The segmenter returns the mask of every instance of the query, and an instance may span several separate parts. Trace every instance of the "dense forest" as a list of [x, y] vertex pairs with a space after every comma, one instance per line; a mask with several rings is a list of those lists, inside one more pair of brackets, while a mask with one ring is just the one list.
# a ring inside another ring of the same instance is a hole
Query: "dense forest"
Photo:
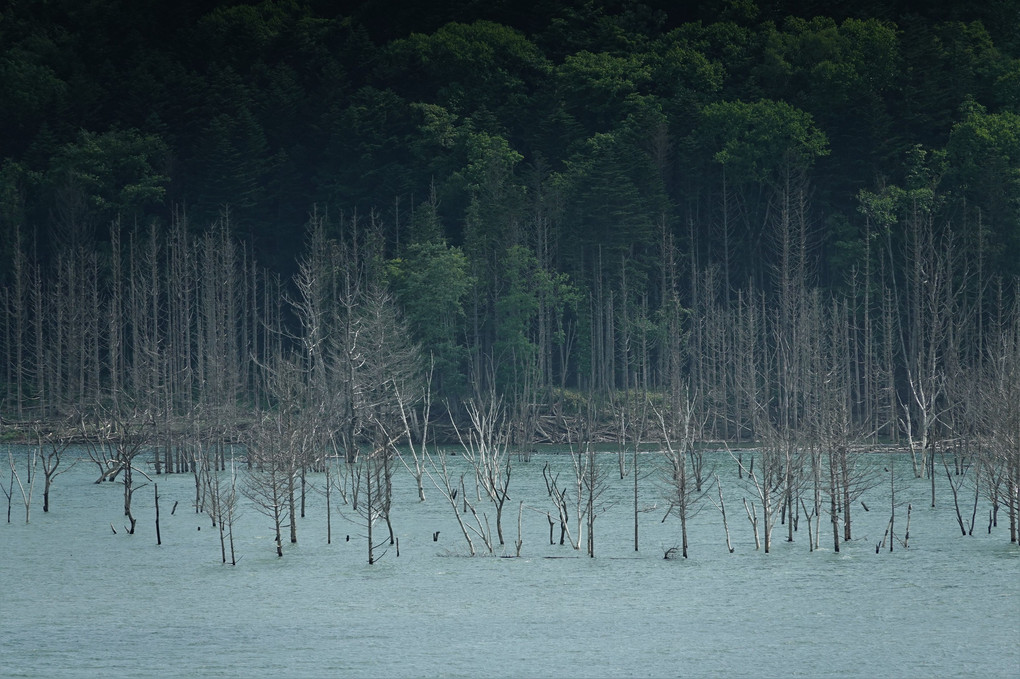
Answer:
[[972, 445], [996, 451], [999, 476], [1020, 484], [1020, 11], [1017, 2], [808, 2], [721, 0], [697, 3], [563, 0], [559, 2], [415, 2], [55, 0], [11, 3], [0, 14], [0, 409], [4, 424], [23, 432], [39, 424], [111, 440], [160, 431], [171, 471], [186, 431], [232, 440], [269, 418], [292, 447], [335, 445], [353, 459], [361, 446], [447, 434], [499, 402], [512, 443], [666, 437], [771, 442], [777, 449], [892, 439], [910, 447], [919, 474], [934, 468], [937, 450]]

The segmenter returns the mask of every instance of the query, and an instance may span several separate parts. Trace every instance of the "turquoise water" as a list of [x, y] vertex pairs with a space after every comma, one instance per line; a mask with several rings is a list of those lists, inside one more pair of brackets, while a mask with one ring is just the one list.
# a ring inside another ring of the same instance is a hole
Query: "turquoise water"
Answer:
[[[306, 518], [299, 520], [297, 546], [285, 542], [283, 559], [275, 556], [270, 522], [248, 506], [235, 527], [239, 566], [221, 565], [217, 532], [190, 506], [195, 488], [190, 475], [159, 476], [162, 545], [156, 546], [152, 485], [135, 492], [136, 535], [124, 534], [120, 485], [94, 485], [95, 468], [87, 459], [56, 480], [49, 514], [41, 512], [41, 485], [36, 487], [31, 523], [26, 525], [17, 486], [11, 524], [0, 524], [0, 677], [741, 677], [1020, 677], [1020, 549], [1009, 543], [1007, 516], [987, 535], [987, 502], [981, 500], [974, 537], [960, 537], [947, 481], [938, 479], [939, 507], [931, 510], [928, 481], [911, 479], [907, 460], [897, 461], [897, 527], [904, 527], [907, 501], [913, 504], [909, 547], [874, 553], [889, 518], [887, 483], [863, 496], [871, 511], [855, 508], [855, 540], [832, 554], [829, 524], [823, 523], [820, 551], [809, 553], [803, 518], [794, 543], [785, 542], [785, 526], [776, 526], [773, 554], [758, 552], [740, 498], [753, 498], [737, 481], [735, 466], [725, 454], [713, 458], [724, 489], [734, 553], [727, 553], [720, 513], [709, 503], [690, 522], [690, 559], [663, 560], [665, 550], [680, 543], [678, 520], [661, 521], [665, 507], [654, 473], [640, 478], [640, 552], [633, 545], [633, 478], [619, 479], [615, 455], [604, 455], [607, 505], [596, 521], [595, 557], [550, 543], [546, 511], [553, 511], [541, 473], [546, 461], [570, 480], [569, 455], [540, 453], [515, 464], [503, 522], [508, 554], [513, 554], [519, 502], [524, 500], [521, 558], [470, 557], [449, 505], [430, 484], [420, 504], [410, 475], [398, 467], [392, 515], [401, 553], [390, 547], [376, 565], [368, 566], [363, 529], [333, 513], [333, 544], [327, 544], [324, 497], [310, 491]], [[650, 471], [656, 456], [647, 452], [639, 461]], [[875, 455], [875, 464], [888, 465], [886, 455]]]

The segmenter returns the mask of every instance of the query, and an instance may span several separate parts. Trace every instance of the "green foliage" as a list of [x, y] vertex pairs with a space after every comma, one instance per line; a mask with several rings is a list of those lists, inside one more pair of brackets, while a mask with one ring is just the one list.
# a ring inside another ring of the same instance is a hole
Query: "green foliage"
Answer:
[[[965, 229], [991, 275], [1017, 272], [1020, 260], [1020, 56], [1014, 3], [856, 4], [829, 5], [721, 0], [692, 7], [669, 3], [555, 2], [523, 9], [511, 3], [380, 3], [336, 5], [298, 0], [180, 4], [60, 1], [11, 3], [0, 19], [0, 270], [9, 269], [13, 228], [37, 234], [40, 253], [58, 248], [61, 236], [113, 220], [169, 223], [171, 211], [184, 206], [193, 228], [205, 228], [228, 205], [237, 233], [251, 239], [257, 258], [288, 279], [310, 205], [373, 215], [373, 243], [418, 339], [435, 353], [448, 392], [461, 390], [468, 360], [511, 353], [574, 376], [590, 367], [599, 322], [579, 300], [614, 295], [621, 329], [646, 335], [667, 310], [666, 268], [720, 269], [726, 294], [767, 280], [774, 265], [763, 245], [777, 196], [792, 177], [804, 194], [820, 284], [835, 291], [866, 255], [867, 234], [898, 239], [909, 208]], [[555, 369], [548, 354], [556, 343], [572, 349]], [[679, 247], [676, 263], [664, 261], [665, 238]]]
[[565, 340], [565, 322], [567, 314], [576, 314], [580, 296], [568, 277], [542, 268], [534, 252], [521, 244], [509, 247], [501, 261], [503, 276], [503, 288], [496, 304], [495, 315], [495, 341], [492, 353], [498, 387], [505, 393], [516, 393], [527, 385], [534, 385], [540, 378], [537, 361], [540, 349], [537, 331], [540, 313], [548, 313], [552, 324], [551, 343], [558, 348]]
[[625, 127], [614, 132], [597, 134], [588, 139], [577, 153], [567, 161], [565, 170], [554, 178], [554, 183], [563, 197], [563, 232], [570, 246], [562, 255], [568, 272], [576, 277], [582, 274], [589, 276], [595, 271], [598, 259], [614, 281], [620, 274], [621, 257], [635, 257], [646, 264], [656, 243], [656, 228], [661, 215], [669, 211], [663, 180], [651, 156], [636, 142], [640, 129]]
[[514, 242], [521, 206], [522, 189], [514, 170], [523, 157], [513, 149], [505, 138], [482, 132], [468, 134], [466, 141], [467, 165], [454, 177], [462, 183], [471, 199], [465, 215], [465, 247], [485, 285], [491, 284], [493, 272], [500, 252]]
[[263, 129], [250, 110], [244, 107], [234, 115], [223, 113], [213, 118], [202, 134], [206, 139], [195, 174], [202, 181], [194, 190], [197, 205], [202, 217], [207, 218], [223, 205], [229, 204], [238, 210], [238, 216], [246, 221], [256, 206], [261, 202], [264, 192], [269, 149]]
[[101, 223], [119, 217], [127, 218], [140, 217], [163, 203], [169, 178], [165, 173], [168, 151], [162, 140], [155, 136], [142, 134], [135, 130], [113, 130], [100, 134], [82, 131], [75, 142], [64, 145], [53, 158], [47, 174], [47, 183], [55, 190], [66, 187], [82, 193], [90, 218]]
[[[7, 159], [0, 167], [0, 262], [12, 262], [19, 239], [19, 232], [24, 233], [26, 226], [26, 198], [30, 186], [37, 184], [39, 180], [37, 174], [29, 171], [20, 164]], [[4, 274], [0, 277], [0, 284], [11, 284], [8, 275], [13, 274], [12, 267], [4, 265], [3, 270]]]
[[[825, 230], [829, 235], [830, 245], [827, 252], [826, 265], [833, 274], [833, 289], [843, 289], [851, 276], [860, 274], [866, 265], [867, 245], [865, 241], [866, 235], [860, 233], [858, 225], [852, 222], [846, 215], [839, 214], [830, 216], [826, 221]], [[839, 280], [835, 272], [842, 274], [843, 280]]]
[[658, 40], [652, 51], [645, 56], [650, 70], [650, 79], [657, 94], [665, 100], [681, 107], [685, 104], [694, 103], [707, 103], [711, 97], [718, 95], [722, 89], [725, 71], [723, 64], [710, 58], [685, 42], [678, 30]]
[[1016, 196], [1017, 182], [1020, 178], [1020, 115], [1010, 112], [989, 114], [982, 110], [978, 109], [973, 111], [961, 122], [954, 125], [947, 147], [950, 163], [965, 188], [973, 190], [984, 188], [990, 192], [995, 192], [1004, 197]]
[[417, 178], [413, 176], [406, 162], [408, 147], [413, 144], [417, 116], [410, 104], [393, 91], [366, 86], [359, 89], [348, 98], [343, 109], [331, 113], [326, 120], [328, 139], [325, 158], [330, 159], [319, 168], [319, 191], [329, 204], [340, 206], [357, 206], [366, 211], [374, 206], [388, 203], [394, 195], [404, 194]]
[[448, 397], [463, 393], [465, 388], [464, 378], [467, 354], [463, 341], [464, 305], [473, 282], [468, 272], [468, 261], [461, 250], [438, 240], [415, 243], [408, 247], [403, 257], [389, 261], [387, 269], [387, 281], [402, 308], [415, 340], [421, 344], [424, 354], [434, 360], [436, 387]]
[[720, 102], [708, 105], [702, 110], [701, 141], [711, 152], [715, 162], [724, 165], [733, 180], [771, 184], [779, 183], [787, 169], [808, 169], [815, 159], [828, 153], [828, 142], [825, 134], [815, 126], [811, 115], [781, 101], [761, 100], [749, 103], [740, 101]]
[[501, 262], [505, 289], [499, 297], [496, 307], [496, 341], [494, 351], [494, 362], [502, 368], [517, 365], [530, 365], [534, 361], [536, 348], [531, 336], [531, 329], [540, 307], [539, 295], [548, 289], [549, 281], [545, 271], [541, 270], [533, 253], [523, 246], [515, 245], [508, 249]]
[[809, 20], [792, 17], [786, 19], [781, 30], [770, 25], [766, 27], [764, 58], [759, 73], [767, 88], [809, 105], [816, 112], [849, 103], [863, 96], [869, 96], [893, 86], [898, 58], [897, 40], [894, 27], [875, 19], [848, 19], [838, 25], [832, 18], [819, 16]]
[[428, 35], [419, 33], [391, 42], [385, 50], [380, 75], [412, 100], [436, 103], [459, 114], [467, 114], [481, 107], [494, 111], [513, 109], [526, 104], [528, 95], [528, 82], [548, 70], [548, 63], [538, 48], [518, 30], [489, 21], [478, 21], [471, 24], [451, 23]]
[[607, 131], [633, 111], [634, 97], [647, 89], [651, 79], [651, 70], [637, 54], [621, 56], [583, 51], [567, 57], [557, 70], [557, 86], [567, 104], [567, 108], [589, 133]]
[[989, 114], [976, 106], [965, 119], [953, 127], [947, 147], [947, 161], [950, 169], [949, 178], [968, 199], [968, 204], [973, 212], [972, 220], [980, 220], [980, 227], [1001, 235], [993, 247], [1002, 268], [1007, 271], [1020, 272], [1020, 205], [1020, 116], [1012, 112]]
[[257, 4], [241, 4], [215, 7], [200, 19], [195, 30], [196, 42], [211, 51], [217, 61], [230, 64], [237, 70], [248, 68], [262, 59], [264, 55], [275, 47], [292, 20], [291, 14], [301, 12], [298, 3], [293, 1], [275, 2], [266, 0]]
[[11, 153], [16, 149], [23, 149], [25, 144], [38, 130], [39, 121], [44, 120], [48, 112], [59, 105], [67, 95], [68, 86], [45, 61], [42, 55], [28, 50], [20, 46], [13, 46], [0, 55], [0, 109], [0, 147]]

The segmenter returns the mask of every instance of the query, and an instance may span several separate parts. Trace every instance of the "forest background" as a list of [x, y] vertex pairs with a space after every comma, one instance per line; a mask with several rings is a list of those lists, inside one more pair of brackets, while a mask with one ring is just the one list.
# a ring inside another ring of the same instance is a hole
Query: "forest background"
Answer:
[[11, 3], [0, 13], [0, 416], [17, 437], [44, 421], [95, 436], [153, 429], [170, 436], [201, 429], [232, 440], [262, 412], [351, 449], [395, 430], [421, 436], [428, 415], [439, 424], [465, 423], [483, 402], [499, 401], [509, 414], [514, 443], [643, 437], [660, 405], [672, 424], [703, 439], [905, 440], [922, 457], [949, 438], [1020, 436], [1020, 313], [1020, 4], [1013, 2], [589, 2], [402, 2], [57, 0]]

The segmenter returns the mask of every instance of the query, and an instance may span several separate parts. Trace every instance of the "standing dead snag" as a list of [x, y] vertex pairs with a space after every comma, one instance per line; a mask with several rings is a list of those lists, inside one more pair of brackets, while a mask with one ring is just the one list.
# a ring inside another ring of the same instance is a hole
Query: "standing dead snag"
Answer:
[[1004, 320], [989, 347], [987, 365], [981, 390], [982, 396], [983, 427], [989, 434], [980, 454], [981, 476], [985, 481], [984, 488], [992, 504], [990, 525], [997, 525], [998, 509], [1004, 506], [1008, 513], [1010, 542], [1014, 544], [1020, 543], [1020, 285], [1013, 294], [1014, 301], [1010, 309], [1003, 311]]
[[[374, 565], [382, 555], [377, 555], [376, 550], [388, 542], [391, 546], [396, 543], [389, 517], [390, 504], [392, 496], [392, 452], [386, 444], [378, 439], [370, 450], [362, 453], [354, 465], [352, 482], [358, 497], [352, 508], [358, 516], [344, 515], [348, 519], [366, 530], [368, 564]], [[377, 540], [375, 533], [375, 525], [381, 520], [387, 524], [389, 536]]]
[[[850, 313], [845, 302], [834, 301], [827, 312], [813, 315], [818, 328], [814, 333], [816, 347], [812, 351], [812, 375], [814, 402], [807, 417], [809, 435], [818, 445], [811, 445], [810, 453], [813, 506], [804, 506], [817, 519], [822, 515], [822, 494], [829, 495], [827, 511], [832, 529], [834, 553], [840, 550], [840, 520], [842, 520], [842, 541], [850, 541], [852, 536], [852, 506], [865, 492], [879, 482], [873, 467], [858, 442], [863, 436], [854, 420], [851, 366], [855, 363], [851, 351]], [[814, 548], [819, 547], [820, 519], [814, 526]]]
[[[945, 457], [945, 451], [941, 450], [941, 459], [952, 494], [956, 516], [962, 536], [967, 536], [967, 532], [962, 515], [959, 500], [959, 491], [966, 477], [965, 474], [959, 474], [955, 480], [951, 473]], [[975, 486], [978, 487], [979, 478], [975, 477]]]
[[11, 523], [12, 501], [13, 496], [14, 474], [12, 470], [9, 481], [9, 485], [5, 487], [0, 484], [0, 490], [2, 490], [8, 502], [7, 513], [7, 524]]
[[111, 409], [97, 408], [91, 415], [92, 421], [88, 422], [83, 415], [79, 419], [79, 424], [86, 439], [92, 436], [87, 448], [90, 457], [103, 471], [96, 483], [115, 480], [119, 475], [123, 484], [124, 513], [129, 522], [127, 533], [133, 535], [136, 521], [132, 513], [132, 500], [134, 492], [147, 484], [136, 485], [135, 476], [136, 472], [148, 479], [147, 473], [135, 466], [135, 460], [148, 449], [149, 438], [154, 420], [149, 412], [136, 410], [128, 413], [121, 413]]
[[[212, 471], [204, 476], [207, 487], [207, 495], [208, 499], [207, 510], [215, 526], [217, 526], [221, 550], [222, 563], [227, 563], [227, 547], [229, 543], [231, 565], [236, 565], [236, 556], [234, 551], [233, 530], [234, 521], [237, 515], [237, 476], [233, 456], [231, 456], [229, 469], [225, 471]], [[227, 480], [223, 478], [224, 474], [228, 474]]]
[[494, 506], [497, 536], [500, 546], [505, 544], [502, 527], [503, 509], [508, 498], [512, 467], [509, 452], [509, 422], [501, 400], [492, 395], [485, 406], [480, 406], [473, 400], [466, 405], [472, 427], [466, 438], [458, 427], [454, 425], [464, 457], [474, 469], [476, 485]]
[[[595, 452], [590, 443], [586, 443], [583, 450], [579, 451], [576, 455], [572, 452], [572, 459], [578, 484], [578, 519], [584, 518], [587, 530], [586, 546], [588, 556], [593, 558], [595, 546], [595, 521], [598, 515], [604, 512], [608, 508], [601, 504], [601, 497], [607, 487], [606, 471], [598, 463]], [[583, 497], [584, 504], [583, 511], [580, 502]]]
[[35, 469], [38, 462], [39, 452], [36, 448], [30, 451], [26, 460], [26, 479], [23, 481], [17, 470], [17, 462], [13, 452], [8, 447], [8, 459], [11, 472], [12, 485], [10, 490], [6, 492], [9, 501], [8, 522], [10, 522], [10, 500], [13, 493], [13, 483], [16, 481], [22, 496], [25, 509], [25, 524], [30, 523], [30, 511], [35, 479]]
[[[789, 478], [786, 468], [789, 456], [784, 451], [785, 445], [791, 445], [775, 439], [765, 439], [760, 452], [760, 462], [756, 471], [753, 456], [749, 466], [739, 463], [745, 478], [757, 496], [762, 510], [762, 521], [761, 534], [765, 553], [771, 552], [771, 539], [776, 520], [784, 505], [784, 488], [788, 488]], [[759, 545], [758, 518], [752, 501], [748, 516], [755, 533], [756, 549]]]
[[756, 550], [761, 549], [761, 544], [758, 525], [758, 518], [754, 503], [752, 501], [749, 506], [746, 498], [744, 498], [743, 503], [748, 519], [752, 527]]
[[40, 460], [42, 464], [44, 477], [43, 494], [43, 513], [49, 512], [50, 506], [50, 492], [54, 481], [57, 476], [74, 467], [77, 460], [73, 460], [69, 466], [61, 467], [64, 455], [71, 443], [72, 439], [69, 435], [45, 435], [37, 428], [35, 432], [38, 444]]
[[434, 357], [425, 376], [425, 382], [421, 389], [421, 400], [420, 426], [413, 426], [419, 422], [415, 406], [416, 400], [410, 395], [405, 393], [404, 385], [394, 382], [394, 397], [399, 412], [407, 447], [411, 455], [413, 467], [407, 462], [405, 455], [398, 455], [399, 460], [415, 479], [419, 501], [425, 502], [423, 478], [425, 474], [428, 455], [427, 447], [430, 442], [432, 383], [434, 371]]
[[731, 543], [730, 535], [723, 496], [721, 489], [721, 484], [719, 480], [718, 475], [714, 475], [717, 484], [718, 502], [709, 496], [709, 499], [716, 507], [721, 512], [727, 547], [729, 553], [733, 553], [734, 549]]
[[[896, 540], [895, 527], [896, 508], [902, 504], [896, 502], [895, 467], [894, 462], [891, 460], [888, 469], [890, 477], [890, 518], [882, 540], [876, 544], [876, 553], [878, 553], [884, 548], [887, 540], [890, 553], [894, 550], [894, 541]], [[909, 538], [909, 529], [912, 506], [908, 503], [906, 524], [903, 541], [901, 541], [904, 548], [908, 548]]]
[[[368, 535], [368, 558], [370, 565], [376, 562], [374, 524], [380, 519], [386, 522], [390, 545], [397, 544], [391, 520], [392, 477], [397, 445], [407, 428], [403, 420], [414, 401], [406, 395], [418, 393], [420, 373], [420, 350], [409, 339], [410, 333], [393, 300], [379, 282], [362, 277], [368, 274], [365, 263], [345, 246], [339, 246], [340, 262], [347, 264], [336, 282], [335, 327], [330, 333], [329, 354], [325, 374], [333, 410], [341, 416], [329, 426], [329, 434], [322, 439], [341, 444], [351, 476], [352, 509], [359, 517], [347, 517], [365, 528]], [[361, 444], [369, 442], [363, 461]], [[334, 416], [325, 412], [324, 420]]]
[[[359, 525], [364, 526], [367, 534], [368, 562], [371, 566], [377, 561], [375, 550], [386, 542], [396, 547], [396, 553], [399, 558], [399, 542], [395, 536], [391, 519], [393, 462], [397, 456], [395, 442], [387, 433], [392, 423], [388, 423], [382, 412], [382, 408], [378, 404], [370, 419], [374, 426], [374, 442], [369, 452], [360, 456], [352, 470], [352, 491], [355, 497], [352, 508], [360, 517]], [[374, 530], [375, 523], [380, 519], [385, 522], [389, 537], [375, 543]]]
[[294, 517], [289, 510], [288, 493], [293, 481], [294, 469], [291, 456], [287, 454], [287, 439], [281, 413], [266, 415], [248, 432], [245, 442], [250, 466], [243, 487], [243, 493], [251, 500], [256, 511], [270, 518], [273, 523], [274, 541], [278, 558], [283, 556], [282, 535], [283, 527], [294, 521]]
[[[575, 550], [580, 550], [581, 537], [585, 537], [587, 556], [594, 557], [594, 529], [595, 519], [608, 508], [600, 499], [607, 487], [607, 472], [599, 463], [595, 452], [590, 442], [591, 436], [592, 410], [589, 406], [588, 415], [582, 419], [577, 444], [571, 444], [570, 456], [574, 482], [571, 489], [559, 486], [559, 474], [553, 475], [548, 462], [543, 469], [543, 475], [549, 496], [557, 510], [560, 527], [560, 544], [567, 540]], [[574, 492], [573, 510], [576, 526], [573, 534], [570, 529], [570, 490]], [[552, 543], [553, 520], [550, 515], [550, 538]]]
[[[569, 522], [569, 511], [568, 496], [565, 490], [560, 488], [558, 484], [558, 474], [553, 476], [548, 461], [543, 468], [543, 475], [549, 496], [552, 500], [557, 511], [560, 529], [559, 544], [563, 545], [567, 539], [575, 549], [579, 549], [579, 545], [570, 537]], [[550, 544], [554, 544], [553, 535], [554, 522], [550, 514], [549, 518], [550, 528]]]
[[909, 398], [901, 400], [901, 426], [909, 444], [915, 476], [919, 478], [927, 474], [934, 485], [935, 473], [935, 448], [933, 438], [944, 424], [943, 419], [948, 409], [946, 402], [947, 379], [945, 356], [957, 353], [951, 345], [957, 339], [952, 330], [952, 316], [963, 294], [964, 277], [960, 275], [959, 257], [962, 251], [951, 232], [937, 233], [931, 206], [916, 205], [907, 222], [907, 246], [904, 252], [908, 275], [905, 280], [911, 313], [907, 321], [901, 325], [901, 347], [909, 390]]
[[688, 520], [698, 512], [700, 502], [706, 494], [701, 488], [701, 482], [690, 475], [689, 458], [695, 445], [695, 434], [692, 401], [685, 389], [683, 400], [676, 399], [673, 404], [670, 421], [656, 408], [655, 414], [658, 421], [663, 449], [664, 469], [661, 482], [664, 496], [668, 503], [668, 509], [662, 519], [663, 523], [671, 513], [678, 517], [681, 524], [681, 551], [683, 558], [688, 558]]
[[158, 484], [154, 484], [154, 495], [155, 517], [155, 527], [157, 543], [157, 546], [161, 545], [160, 518]]
[[[515, 545], [515, 555], [520, 558], [521, 549], [523, 544], [522, 525], [524, 503], [522, 499], [519, 505], [518, 522], [517, 529], [518, 527], [518, 536]], [[436, 535], [438, 538], [438, 533]]]
[[[447, 463], [447, 455], [441, 451], [425, 449], [426, 461], [425, 473], [451, 506], [463, 535], [468, 545], [470, 555], [475, 556], [476, 550], [472, 535], [481, 539], [490, 555], [494, 551], [491, 534], [487, 524], [482, 523], [464, 491], [464, 475], [457, 477], [451, 473]], [[466, 515], [470, 511], [475, 523], [468, 522]], [[463, 501], [464, 510], [460, 510]]]
[[[599, 462], [592, 444], [594, 423], [596, 418], [594, 405], [588, 401], [586, 415], [581, 419], [577, 445], [571, 445], [571, 462], [574, 473], [574, 490], [576, 501], [574, 509], [576, 524], [576, 536], [573, 545], [575, 549], [579, 549], [581, 538], [586, 535], [586, 550], [589, 557], [594, 557], [594, 531], [596, 518], [609, 508], [601, 502], [601, 498], [607, 487], [607, 471]], [[565, 506], [566, 497], [560, 492], [560, 503]]]
[[[401, 390], [397, 389], [404, 431], [410, 444], [415, 466], [412, 472], [419, 486], [419, 499], [425, 499], [420, 476], [427, 476], [450, 505], [472, 556], [477, 554], [473, 536], [479, 538], [490, 555], [494, 552], [493, 539], [487, 517], [479, 515], [466, 491], [465, 474], [458, 476], [450, 470], [445, 452], [427, 444], [430, 418], [431, 392], [426, 385], [422, 410], [423, 431], [419, 444], [415, 445], [410, 426], [411, 422], [409, 404], [399, 397]], [[471, 430], [466, 441], [457, 430], [465, 456], [471, 463], [474, 472], [476, 496], [480, 498], [482, 485], [486, 483], [485, 496], [498, 505], [497, 530], [501, 538], [501, 509], [507, 498], [510, 478], [510, 461], [507, 452], [507, 440], [502, 422], [491, 413], [475, 410]], [[426, 384], [431, 384], [431, 369]]]

